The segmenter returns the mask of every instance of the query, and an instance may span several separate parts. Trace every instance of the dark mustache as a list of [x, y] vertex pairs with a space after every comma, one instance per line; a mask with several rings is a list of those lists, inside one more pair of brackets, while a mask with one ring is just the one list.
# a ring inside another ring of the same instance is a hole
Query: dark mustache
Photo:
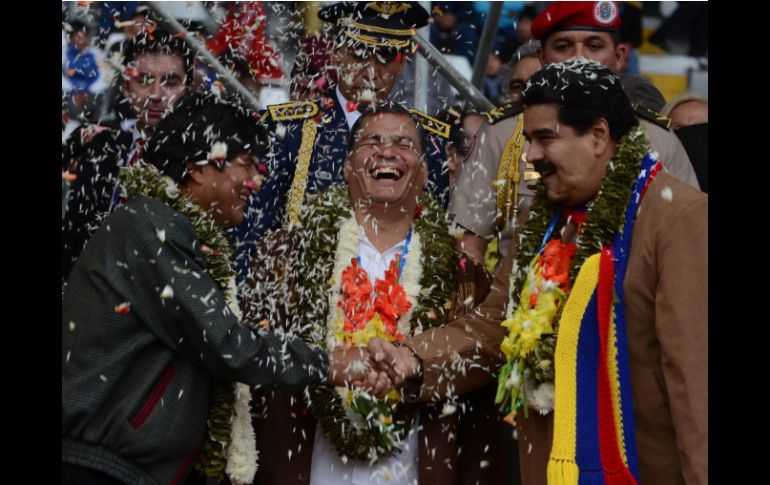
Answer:
[[538, 173], [542, 174], [552, 172], [556, 170], [556, 168], [554, 164], [547, 160], [539, 160], [533, 163], [534, 168]]

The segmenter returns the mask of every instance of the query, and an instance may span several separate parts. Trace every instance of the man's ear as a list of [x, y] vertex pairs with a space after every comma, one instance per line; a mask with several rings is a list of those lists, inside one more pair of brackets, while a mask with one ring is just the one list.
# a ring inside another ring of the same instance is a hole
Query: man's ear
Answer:
[[611, 137], [608, 123], [606, 119], [600, 116], [593, 124], [590, 129], [590, 136], [591, 134], [594, 150], [594, 154], [597, 156], [601, 156], [608, 149], [611, 142]]
[[620, 42], [616, 47], [615, 53], [616, 59], [616, 63], [617, 65], [615, 71], [619, 72], [620, 68], [624, 66], [627, 62], [627, 60], [629, 53], [629, 44], [624, 42]]
[[203, 170], [206, 165], [198, 165], [192, 161], [186, 161], [187, 171], [187, 178], [186, 183], [192, 183], [200, 185], [204, 183], [204, 177]]

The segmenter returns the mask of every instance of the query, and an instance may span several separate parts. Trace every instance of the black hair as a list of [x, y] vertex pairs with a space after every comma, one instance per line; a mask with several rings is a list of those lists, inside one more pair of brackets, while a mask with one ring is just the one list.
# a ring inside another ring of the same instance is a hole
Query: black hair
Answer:
[[[221, 100], [214, 96], [191, 92], [182, 97], [171, 112], [166, 114], [157, 125], [154, 135], [148, 142], [144, 157], [144, 161], [153, 165], [179, 183], [183, 183], [187, 175], [187, 161], [210, 160], [210, 154], [215, 143], [220, 142], [227, 144], [225, 160], [231, 160], [244, 152], [253, 154], [259, 159], [264, 158], [268, 150], [267, 134], [263, 125], [259, 123], [256, 113]], [[213, 163], [215, 167], [221, 171], [225, 165]]]
[[68, 35], [72, 35], [78, 31], [82, 31], [87, 34], [89, 33], [88, 26], [84, 22], [77, 20], [69, 22]]
[[582, 58], [574, 58], [561, 63], [551, 64], [540, 70], [531, 77], [523, 93], [523, 102], [525, 106], [545, 104], [556, 104], [559, 122], [571, 127], [580, 135], [584, 135], [597, 119], [601, 117], [607, 120], [612, 140], [617, 141], [639, 122], [620, 81], [619, 77], [602, 64]]
[[195, 56], [191, 48], [187, 45], [185, 41], [165, 30], [160, 29], [156, 29], [152, 31], [145, 31], [140, 33], [127, 44], [124, 54], [124, 65], [127, 66], [134, 61], [139, 56], [143, 54], [162, 54], [179, 56], [182, 60], [186, 77], [185, 81], [188, 86], [192, 84], [193, 80], [194, 58]]
[[449, 108], [440, 110], [436, 115], [437, 119], [450, 125], [449, 141], [460, 154], [466, 157], [468, 148], [467, 142], [473, 134], [467, 132], [464, 126], [464, 122], [465, 118], [471, 115], [482, 115], [473, 105], [466, 103], [460, 103]]
[[409, 110], [398, 104], [392, 101], [387, 101], [383, 103], [370, 105], [353, 125], [348, 140], [348, 153], [352, 153], [355, 144], [363, 128], [364, 120], [380, 114], [394, 114], [410, 118], [413, 122], [417, 130], [421, 156], [425, 153], [426, 139], [425, 131], [420, 122]]

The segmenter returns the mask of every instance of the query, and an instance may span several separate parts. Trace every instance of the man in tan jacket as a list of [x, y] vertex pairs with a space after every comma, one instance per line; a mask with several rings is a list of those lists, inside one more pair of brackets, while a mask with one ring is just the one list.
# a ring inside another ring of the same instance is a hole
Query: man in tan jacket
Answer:
[[[485, 368], [494, 368], [503, 329], [500, 325], [521, 303], [521, 270], [512, 271], [516, 252], [516, 267], [526, 270], [537, 249], [555, 210], [588, 206], [584, 225], [562, 217], [551, 234], [565, 245], [576, 240], [578, 254], [571, 264], [584, 264], [581, 249], [599, 241], [604, 248], [620, 233], [597, 233], [595, 227], [618, 227], [616, 219], [605, 217], [599, 207], [623, 207], [636, 197], [628, 189], [622, 201], [609, 202], [609, 194], [621, 194], [617, 174], [624, 167], [632, 174], [624, 179], [634, 182], [636, 174], [652, 174], [642, 193], [638, 209], [631, 211], [630, 243], [624, 277], [615, 295], [623, 305], [625, 339], [617, 341], [618, 354], [624, 349], [627, 354], [633, 422], [624, 420], [624, 425], [634, 432], [632, 441], [626, 440], [627, 461], [639, 483], [708, 484], [708, 240], [708, 196], [653, 166], [642, 172], [641, 158], [650, 147], [617, 78], [599, 64], [582, 59], [552, 65], [534, 75], [524, 94], [524, 134], [530, 143], [527, 156], [541, 176], [530, 220], [522, 230], [531, 240], [523, 239], [518, 249], [512, 245], [498, 272], [490, 295], [475, 313], [407, 340], [400, 349], [378, 340], [369, 342], [369, 351], [396, 384], [403, 383], [416, 401], [429, 400], [446, 394], [471, 392], [484, 380], [477, 375]], [[546, 474], [554, 433], [554, 417], [571, 405], [570, 399], [559, 401], [566, 375], [559, 373], [564, 345], [558, 340], [569, 327], [558, 307], [551, 323], [556, 333], [554, 411], [539, 414], [530, 400], [523, 404], [530, 408], [526, 419], [522, 408], [517, 414], [522, 482], [526, 485], [547, 483]], [[454, 362], [477, 362], [459, 373]], [[509, 289], [511, 275], [518, 281], [516, 290]], [[584, 428], [577, 441], [592, 433]], [[579, 237], [593, 227], [593, 236]], [[569, 306], [572, 294], [568, 293], [565, 305]]]
[[[483, 261], [489, 240], [497, 234], [500, 239], [498, 246], [501, 256], [505, 256], [516, 226], [520, 226], [525, 220], [532, 193], [527, 187], [537, 176], [536, 172], [527, 166], [521, 155], [526, 152], [526, 143], [521, 133], [521, 105], [513, 103], [487, 112], [487, 124], [483, 125], [477, 136], [478, 142], [469, 159], [462, 165], [450, 205], [450, 213], [454, 214], [455, 220], [466, 232], [458, 248], [478, 261]], [[594, 11], [595, 2], [553, 2], [533, 21], [532, 34], [543, 44], [539, 51], [539, 59], [543, 66], [575, 57], [584, 57], [601, 63], [618, 74], [627, 46], [619, 43], [620, 17], [614, 2], [605, 2], [605, 18]], [[668, 128], [668, 119], [644, 107], [633, 106], [652, 145], [669, 174], [696, 188], [700, 188], [691, 162], [680, 141]], [[514, 190], [514, 185], [518, 185], [518, 194]]]

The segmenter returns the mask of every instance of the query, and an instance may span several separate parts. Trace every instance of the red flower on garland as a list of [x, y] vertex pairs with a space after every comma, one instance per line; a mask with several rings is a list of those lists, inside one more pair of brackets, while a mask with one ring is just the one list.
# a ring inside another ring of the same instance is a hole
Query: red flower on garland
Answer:
[[343, 297], [338, 304], [343, 310], [344, 317], [345, 321], [344, 326], [344, 330], [348, 332], [364, 328], [366, 323], [371, 319], [374, 313], [374, 309], [371, 302], [372, 287], [367, 274], [365, 270], [358, 265], [357, 259], [351, 259], [351, 265], [342, 272], [342, 287]]
[[[569, 292], [569, 276], [570, 264], [576, 253], [576, 245], [574, 242], [564, 243], [558, 238], [554, 238], [547, 243], [539, 260], [539, 265], [541, 269], [543, 280], [549, 280], [557, 282], [560, 288], [565, 292]], [[533, 292], [530, 298], [530, 306], [534, 308], [537, 302], [537, 298], [540, 289], [538, 284], [538, 292]]]
[[556, 238], [550, 241], [546, 246], [540, 259], [540, 263], [543, 268], [543, 275], [544, 279], [557, 281], [560, 287], [566, 290], [568, 284], [570, 264], [576, 253], [576, 244], [572, 242], [565, 244], [560, 239]]
[[397, 320], [410, 309], [412, 305], [407, 299], [404, 288], [398, 283], [399, 271], [397, 262], [400, 258], [400, 254], [395, 260], [391, 261], [389, 268], [385, 271], [384, 279], [375, 279], [374, 298], [372, 302], [372, 286], [369, 280], [367, 272], [359, 265], [357, 259], [351, 259], [351, 265], [342, 272], [342, 288], [343, 296], [338, 304], [343, 311], [344, 319], [344, 331], [348, 333], [365, 328], [367, 324], [377, 312], [385, 326], [386, 335], [390, 336], [396, 341], [402, 341], [405, 336], [397, 328]]

